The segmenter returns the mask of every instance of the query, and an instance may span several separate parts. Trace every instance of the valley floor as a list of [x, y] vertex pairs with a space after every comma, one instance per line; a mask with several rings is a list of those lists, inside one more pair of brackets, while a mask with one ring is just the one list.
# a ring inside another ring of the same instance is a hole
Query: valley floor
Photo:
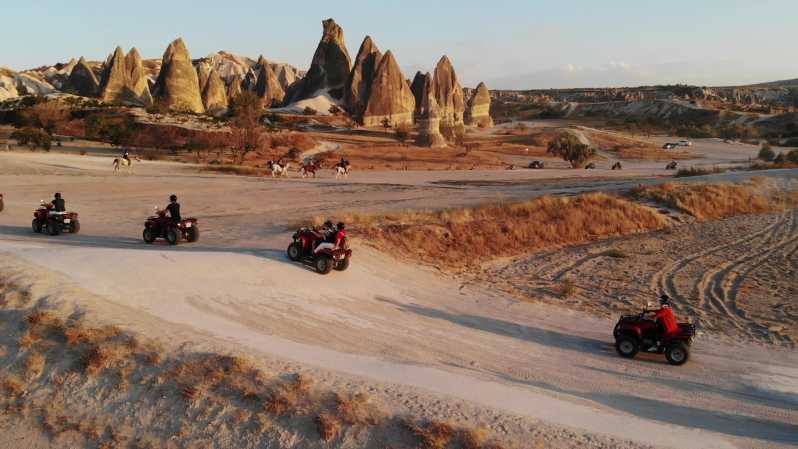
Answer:
[[[294, 370], [306, 373], [322, 384], [367, 393], [393, 412], [486, 427], [497, 436], [525, 448], [524, 441], [542, 441], [545, 447], [781, 448], [798, 445], [798, 356], [795, 352], [797, 216], [794, 211], [676, 227], [667, 233], [630, 236], [493, 264], [475, 279], [459, 278], [397, 260], [359, 244], [349, 271], [322, 276], [286, 260], [284, 252], [291, 234], [286, 227], [314, 215], [332, 215], [338, 211], [433, 208], [598, 189], [622, 189], [644, 182], [663, 182], [655, 178], [572, 180], [541, 183], [511, 172], [383, 173], [354, 174], [349, 180], [283, 181], [206, 174], [183, 164], [143, 163], [133, 175], [111, 176], [107, 158], [0, 153], [0, 184], [6, 206], [0, 217], [0, 273], [32, 286], [41, 299], [69, 305], [94, 320], [116, 324], [160, 341], [166, 346], [248, 354], [275, 372]], [[655, 356], [621, 359], [613, 351], [611, 329], [618, 314], [638, 309], [660, 286], [677, 298], [677, 313], [698, 319], [702, 330], [689, 363], [677, 369]], [[198, 216], [203, 235], [197, 244], [146, 246], [140, 239], [143, 221], [156, 203], [162, 206], [170, 193], [178, 194], [185, 214]], [[81, 234], [50, 237], [30, 233], [31, 209], [57, 189], [81, 216]], [[577, 286], [576, 296], [562, 300], [551, 291], [566, 277]], [[753, 173], [793, 180], [798, 174], [787, 170]], [[753, 174], [739, 172], [712, 176], [716, 179], [741, 179]], [[609, 249], [621, 251], [625, 257], [606, 258]], [[23, 447], [44, 447], [36, 438]], [[298, 438], [292, 447], [311, 447]], [[16, 429], [11, 421], [0, 426]]]

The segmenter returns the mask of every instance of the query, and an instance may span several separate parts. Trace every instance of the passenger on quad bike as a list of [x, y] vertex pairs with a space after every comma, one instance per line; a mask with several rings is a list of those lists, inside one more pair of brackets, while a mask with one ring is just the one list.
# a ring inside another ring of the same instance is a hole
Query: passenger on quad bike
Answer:
[[670, 299], [668, 295], [664, 294], [660, 296], [660, 310], [650, 312], [653, 314], [652, 318], [655, 322], [659, 322], [662, 326], [664, 331], [663, 338], [669, 338], [679, 333], [679, 326], [671, 307], [670, 303]]
[[327, 235], [323, 242], [319, 243], [314, 250], [314, 255], [325, 249], [333, 250], [339, 248], [346, 237], [345, 225], [342, 221], [338, 223], [335, 228], [331, 228], [333, 223], [329, 222], [330, 226]]
[[54, 198], [52, 202], [54, 212], [64, 212], [66, 211], [65, 204], [65, 200], [62, 198], [61, 193], [57, 192], [54, 194]]
[[173, 194], [169, 198], [170, 202], [165, 208], [169, 215], [173, 223], [178, 224], [181, 220], [180, 209], [180, 205], [177, 201], [177, 196]]

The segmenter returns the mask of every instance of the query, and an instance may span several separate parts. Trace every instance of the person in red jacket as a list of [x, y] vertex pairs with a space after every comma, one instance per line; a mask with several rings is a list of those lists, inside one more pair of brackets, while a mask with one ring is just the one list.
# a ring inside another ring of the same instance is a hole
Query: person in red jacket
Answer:
[[[345, 224], [340, 221], [336, 226], [334, 234], [334, 243], [331, 241], [326, 241], [318, 245], [314, 251], [314, 254], [318, 252], [323, 249], [337, 249], [343, 247], [343, 242], [346, 237]], [[333, 238], [329, 239], [333, 241]]]
[[660, 322], [664, 329], [664, 333], [663, 338], [668, 338], [675, 335], [679, 332], [679, 327], [672, 309], [670, 305], [670, 298], [666, 295], [663, 294], [660, 298], [660, 304], [661, 306], [659, 310], [653, 312], [653, 319]]

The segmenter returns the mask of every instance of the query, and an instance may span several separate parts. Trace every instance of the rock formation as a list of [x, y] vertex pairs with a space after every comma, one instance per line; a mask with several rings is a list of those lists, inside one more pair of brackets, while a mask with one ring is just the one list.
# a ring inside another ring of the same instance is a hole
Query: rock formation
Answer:
[[242, 83], [240, 78], [234, 77], [227, 89], [227, 97], [230, 102], [236, 97], [241, 94], [242, 90]]
[[128, 53], [125, 59], [126, 61], [127, 83], [128, 89], [133, 98], [133, 101], [145, 106], [150, 106], [153, 102], [149, 87], [149, 82], [140, 54], [134, 46]]
[[425, 74], [421, 73], [421, 71], [417, 71], [412, 81], [411, 86], [411, 91], [413, 92], [416, 102], [416, 116], [420, 115], [419, 113], [419, 109], [423, 103], [424, 97], [424, 91], [426, 80], [430, 77], [429, 73]]
[[208, 74], [203, 93], [203, 104], [207, 112], [212, 115], [221, 115], [227, 112], [228, 104], [228, 98], [225, 89], [225, 85], [221, 77], [215, 69], [212, 69]]
[[323, 20], [323, 35], [314, 54], [310, 68], [306, 76], [290, 87], [287, 97], [290, 102], [294, 102], [315, 96], [319, 90], [328, 89], [332, 98], [342, 99], [344, 86], [350, 73], [351, 60], [345, 45], [343, 30], [333, 19]]
[[284, 92], [298, 79], [295, 69], [290, 69], [286, 64], [280, 64], [278, 68], [277, 75], [278, 80]]
[[208, 63], [203, 61], [204, 62], [199, 62], [196, 66], [198, 80], [200, 92], [204, 93], [210, 74], [212, 70], [212, 66]]
[[428, 73], [424, 75], [417, 73], [413, 83], [418, 88], [418, 97], [422, 99], [416, 109], [418, 118], [418, 133], [416, 141], [416, 145], [437, 148], [442, 148], [447, 146], [446, 140], [442, 135], [440, 131], [440, 111], [433, 93], [433, 77]]
[[100, 85], [100, 99], [105, 102], [118, 103], [129, 101], [130, 97], [127, 91], [127, 74], [125, 56], [121, 47], [116, 47], [114, 53], [108, 57], [105, 64]]
[[242, 90], [254, 91], [257, 83], [258, 76], [254, 69], [250, 68], [247, 72], [242, 81], [241, 86]]
[[263, 56], [260, 56], [257, 64], [258, 76], [255, 88], [255, 92], [266, 107], [271, 107], [272, 104], [278, 104], [282, 102], [285, 94], [272, 68]]
[[89, 97], [93, 97], [97, 95], [99, 90], [99, 83], [94, 73], [88, 65], [82, 56], [72, 70], [69, 76], [60, 89], [66, 92], [73, 92], [80, 96]]
[[465, 113], [465, 124], [470, 125], [475, 125], [479, 127], [493, 127], [493, 121], [490, 115], [490, 111], [491, 99], [489, 90], [482, 81], [477, 87], [468, 101]]
[[157, 100], [172, 110], [200, 113], [205, 112], [199, 88], [199, 81], [188, 51], [182, 39], [178, 38], [169, 45], [163, 56], [161, 68], [154, 90], [154, 95]]
[[439, 61], [434, 71], [433, 87], [435, 97], [441, 112], [441, 121], [442, 125], [451, 126], [461, 125], [464, 123], [463, 118], [465, 109], [464, 94], [453, 67], [447, 56], [443, 56]]
[[148, 106], [152, 104], [152, 97], [150, 93], [147, 78], [140, 55], [136, 49], [132, 48], [126, 57], [121, 48], [117, 47], [114, 52], [107, 60], [103, 69], [99, 90], [99, 98], [105, 102], [131, 104], [141, 106]]
[[348, 111], [355, 117], [361, 118], [365, 110], [371, 91], [372, 83], [375, 77], [382, 55], [370, 36], [366, 36], [361, 45], [346, 84], [344, 95], [344, 103]]
[[368, 126], [381, 125], [386, 118], [394, 126], [404, 123], [413, 123], [413, 117], [415, 109], [415, 99], [391, 51], [388, 51], [381, 59], [371, 86], [371, 90], [363, 116], [363, 125]]

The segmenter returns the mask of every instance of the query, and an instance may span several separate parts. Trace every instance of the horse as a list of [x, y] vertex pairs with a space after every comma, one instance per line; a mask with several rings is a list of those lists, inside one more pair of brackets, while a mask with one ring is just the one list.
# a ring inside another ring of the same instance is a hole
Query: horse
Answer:
[[282, 165], [278, 162], [273, 161], [269, 159], [268, 163], [268, 168], [271, 172], [272, 177], [286, 177], [289, 171], [290, 163], [285, 163], [285, 165]]
[[613, 163], [611, 170], [622, 170], [622, 165], [620, 161]]
[[335, 172], [336, 170], [336, 179], [342, 177], [346, 178], [351, 170], [351, 164], [347, 161], [337, 163], [334, 167]]
[[320, 164], [313, 160], [310, 160], [305, 162], [300, 165], [300, 174], [303, 179], [309, 176], [316, 177], [316, 171], [320, 168]]
[[136, 162], [141, 162], [141, 160], [138, 156], [134, 156], [132, 159], [128, 159], [120, 157], [114, 159], [112, 163], [114, 172], [114, 174], [118, 173], [122, 167], [126, 167], [128, 173], [132, 173], [133, 171], [132, 163], [135, 159]]

